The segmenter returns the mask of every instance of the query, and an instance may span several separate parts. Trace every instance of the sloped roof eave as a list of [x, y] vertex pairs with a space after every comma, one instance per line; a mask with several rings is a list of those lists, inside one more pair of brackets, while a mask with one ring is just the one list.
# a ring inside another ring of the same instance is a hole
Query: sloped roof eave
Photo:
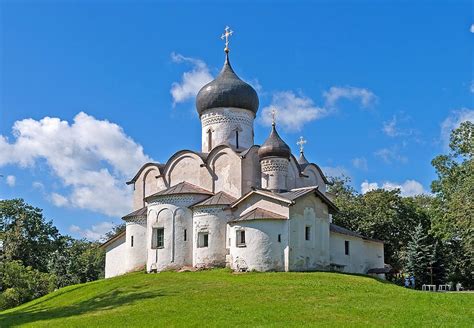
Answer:
[[126, 232], [125, 228], [123, 231], [116, 235], [112, 237], [103, 243], [98, 247], [103, 248], [105, 248], [112, 243], [117, 240], [124, 236], [125, 236]]

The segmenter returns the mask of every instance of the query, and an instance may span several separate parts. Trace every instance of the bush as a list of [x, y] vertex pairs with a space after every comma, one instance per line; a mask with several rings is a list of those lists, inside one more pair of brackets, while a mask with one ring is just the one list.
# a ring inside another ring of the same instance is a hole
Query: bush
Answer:
[[10, 261], [0, 264], [0, 290], [3, 291], [0, 297], [0, 309], [4, 309], [16, 306], [44, 295], [54, 290], [56, 277], [52, 274], [39, 272], [31, 267], [24, 267], [21, 261]]

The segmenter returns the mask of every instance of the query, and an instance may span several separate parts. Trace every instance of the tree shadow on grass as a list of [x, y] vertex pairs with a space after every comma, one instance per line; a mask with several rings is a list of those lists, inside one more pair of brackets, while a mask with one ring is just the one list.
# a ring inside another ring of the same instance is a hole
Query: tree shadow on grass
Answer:
[[105, 292], [97, 295], [93, 298], [82, 301], [71, 305], [53, 307], [39, 307], [34, 304], [30, 307], [23, 308], [16, 311], [0, 314], [0, 327], [7, 327], [18, 326], [29, 323], [45, 320], [49, 320], [74, 316], [81, 315], [91, 312], [102, 311], [115, 308], [124, 305], [130, 305], [143, 300], [166, 296], [162, 291], [150, 291], [142, 292], [126, 290], [115, 290]]

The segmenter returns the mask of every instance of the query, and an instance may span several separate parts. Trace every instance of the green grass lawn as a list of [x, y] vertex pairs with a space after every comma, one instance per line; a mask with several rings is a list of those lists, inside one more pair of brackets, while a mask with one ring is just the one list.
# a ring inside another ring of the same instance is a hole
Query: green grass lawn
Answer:
[[0, 313], [0, 327], [22, 326], [51, 327], [125, 327], [212, 326], [332, 326], [381, 326], [474, 327], [474, 294], [446, 293], [433, 293], [409, 290], [366, 277], [323, 272], [305, 273], [257, 273], [233, 274], [224, 269], [195, 272], [164, 272], [156, 274], [133, 273], [120, 277], [67, 287], [16, 308]]

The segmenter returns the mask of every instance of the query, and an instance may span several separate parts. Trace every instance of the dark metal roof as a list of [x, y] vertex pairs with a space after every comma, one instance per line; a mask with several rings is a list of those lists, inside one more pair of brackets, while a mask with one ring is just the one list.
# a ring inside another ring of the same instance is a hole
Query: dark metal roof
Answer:
[[123, 217], [121, 218], [125, 220], [128, 219], [138, 217], [146, 216], [147, 214], [147, 207], [144, 207], [128, 214]]
[[222, 107], [232, 107], [246, 109], [255, 113], [258, 111], [259, 103], [258, 95], [252, 86], [241, 80], [236, 74], [232, 68], [229, 59], [228, 54], [226, 54], [226, 59], [222, 69], [218, 76], [212, 81], [205, 85], [198, 93], [196, 99], [196, 106], [198, 114], [200, 115], [207, 109]]
[[146, 199], [167, 195], [182, 194], [196, 194], [213, 195], [213, 193], [209, 191], [194, 185], [187, 182], [181, 182], [176, 185], [164, 190], [158, 192], [145, 198]]
[[125, 228], [124, 230], [109, 239], [99, 246], [102, 248], [104, 248], [106, 247], [113, 242], [119, 239], [124, 236], [125, 236], [126, 232]]
[[330, 225], [330, 231], [337, 233], [355, 237], [362, 238], [362, 239], [371, 241], [383, 243], [383, 241], [376, 239], [366, 237], [358, 233], [342, 227], [332, 223]]
[[257, 220], [285, 220], [288, 218], [284, 216], [261, 208], [255, 208], [247, 213], [231, 221], [232, 222], [246, 221]]
[[268, 157], [281, 157], [289, 159], [291, 155], [290, 147], [286, 144], [278, 134], [275, 127], [275, 123], [273, 123], [271, 132], [268, 138], [258, 150], [258, 154], [261, 159]]
[[279, 195], [288, 199], [292, 201], [304, 195], [312, 192], [316, 190], [318, 188], [316, 187], [305, 187], [307, 188], [303, 188], [293, 189], [287, 192], [278, 193]]
[[213, 196], [193, 206], [203, 206], [222, 205], [229, 205], [236, 201], [236, 198], [222, 191], [217, 193]]

